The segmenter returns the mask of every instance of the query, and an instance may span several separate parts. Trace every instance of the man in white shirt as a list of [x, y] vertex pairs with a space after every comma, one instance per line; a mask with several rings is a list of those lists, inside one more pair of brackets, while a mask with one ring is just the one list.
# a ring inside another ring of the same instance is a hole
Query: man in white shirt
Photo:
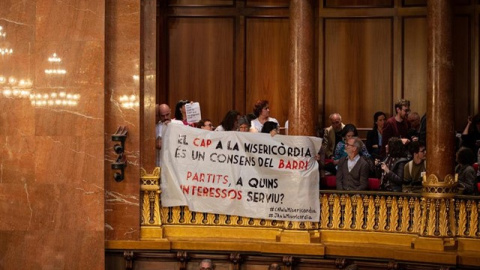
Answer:
[[162, 147], [162, 133], [164, 128], [171, 120], [171, 111], [170, 107], [166, 104], [162, 104], [158, 105], [157, 103], [156, 108], [156, 118], [158, 121], [156, 125], [156, 166], [159, 167], [160, 165], [160, 151]]

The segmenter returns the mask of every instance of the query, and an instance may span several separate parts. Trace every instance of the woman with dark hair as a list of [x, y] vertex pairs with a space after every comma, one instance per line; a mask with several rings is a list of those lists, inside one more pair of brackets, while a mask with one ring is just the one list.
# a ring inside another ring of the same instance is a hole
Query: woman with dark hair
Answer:
[[374, 157], [372, 158], [381, 159], [381, 155], [380, 155], [382, 144], [382, 132], [386, 117], [386, 113], [379, 111], [374, 114], [374, 125], [372, 130], [368, 131], [367, 136], [366, 143], [366, 145], [368, 152]]
[[223, 119], [220, 124], [215, 130], [216, 131], [237, 131], [238, 129], [238, 119], [240, 118], [240, 114], [238, 111], [234, 110], [229, 110]]
[[[356, 127], [352, 124], [346, 124], [342, 130], [341, 135], [342, 133], [342, 140], [338, 142], [337, 146], [336, 146], [333, 159], [334, 164], [338, 164], [339, 160], [343, 157], [349, 156], [348, 155], [345, 148], [345, 144], [347, 140], [353, 138], [358, 137], [358, 132]], [[366, 156], [364, 157], [370, 158], [371, 156], [365, 146], [364, 144], [362, 148], [359, 152], [361, 156]]]
[[389, 139], [387, 156], [384, 161], [376, 165], [380, 166], [379, 174], [381, 174], [381, 189], [387, 191], [401, 192], [404, 176], [404, 169], [405, 165], [408, 161], [406, 154], [405, 147], [401, 139], [397, 137], [393, 137]]
[[468, 122], [462, 134], [462, 146], [470, 148], [474, 153], [477, 153], [480, 147], [480, 114], [476, 114], [473, 118], [469, 117]]
[[269, 133], [272, 137], [276, 135], [278, 132], [278, 123], [272, 121], [269, 121], [265, 122], [262, 128], [261, 133]]
[[177, 102], [175, 109], [175, 120], [183, 121], [184, 125], [189, 125], [189, 123], [187, 121], [185, 106], [185, 104], [189, 103], [191, 101], [185, 100], [181, 100]]
[[459, 185], [463, 190], [462, 194], [469, 195], [476, 194], [476, 174], [474, 169], [472, 165], [475, 161], [475, 156], [473, 152], [470, 148], [465, 147], [461, 147], [456, 154], [456, 162], [459, 164], [455, 167], [455, 171], [458, 175], [458, 179]]
[[258, 100], [254, 106], [254, 111], [253, 109], [254, 114], [257, 118], [251, 121], [251, 131], [254, 132], [260, 132], [265, 122], [269, 121], [274, 122], [278, 125], [278, 121], [274, 118], [270, 117], [270, 113], [269, 104], [267, 100]]

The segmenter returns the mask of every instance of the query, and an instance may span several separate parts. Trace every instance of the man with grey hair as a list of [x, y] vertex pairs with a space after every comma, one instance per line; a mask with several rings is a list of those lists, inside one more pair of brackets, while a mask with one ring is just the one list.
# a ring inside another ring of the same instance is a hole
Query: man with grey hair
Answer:
[[199, 266], [199, 270], [212, 270], [214, 269], [214, 265], [212, 261], [209, 259], [204, 259], [200, 262]]
[[335, 147], [338, 142], [342, 140], [342, 135], [341, 137], [342, 130], [345, 125], [342, 122], [342, 118], [340, 114], [338, 113], [332, 113], [329, 117], [329, 119], [331, 124], [332, 125], [324, 129], [324, 135], [322, 145], [325, 151], [325, 157], [328, 158], [332, 158], [334, 154]]
[[348, 156], [344, 157], [339, 160], [336, 177], [336, 186], [337, 190], [354, 190], [356, 191], [367, 190], [368, 186], [369, 169], [369, 165], [367, 161], [359, 155], [359, 153], [363, 146], [363, 142], [357, 137], [346, 140], [345, 147]]

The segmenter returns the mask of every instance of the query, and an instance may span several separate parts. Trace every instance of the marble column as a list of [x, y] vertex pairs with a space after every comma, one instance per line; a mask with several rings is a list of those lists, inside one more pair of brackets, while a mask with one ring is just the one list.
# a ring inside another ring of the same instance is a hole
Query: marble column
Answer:
[[454, 123], [453, 73], [452, 44], [452, 9], [450, 0], [429, 0], [427, 9], [428, 35], [428, 46], [427, 59], [428, 63], [427, 94], [427, 157], [428, 163], [427, 172], [427, 176], [434, 174], [440, 181], [444, 180], [447, 175], [453, 175], [454, 171], [455, 152], [454, 141], [455, 136]]
[[289, 135], [314, 135], [316, 122], [315, 119], [315, 105], [314, 82], [314, 11], [312, 1], [308, 0], [292, 0], [290, 3], [290, 98], [292, 103], [289, 112]]

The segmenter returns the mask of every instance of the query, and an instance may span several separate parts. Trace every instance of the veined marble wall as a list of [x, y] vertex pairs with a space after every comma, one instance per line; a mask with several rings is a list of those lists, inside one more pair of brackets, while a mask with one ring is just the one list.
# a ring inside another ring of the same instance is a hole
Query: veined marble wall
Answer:
[[[0, 48], [11, 48], [12, 52], [0, 51], [0, 254], [0, 269], [104, 269], [105, 207], [104, 163], [105, 157], [105, 133], [111, 132], [105, 128], [105, 103], [113, 96], [105, 96], [105, 70], [112, 65], [105, 65], [105, 2], [96, 0], [61, 1], [49, 0], [1, 0], [0, 5], [0, 25], [5, 36], [0, 36]], [[130, 72], [119, 67], [121, 72], [130, 76]]]

